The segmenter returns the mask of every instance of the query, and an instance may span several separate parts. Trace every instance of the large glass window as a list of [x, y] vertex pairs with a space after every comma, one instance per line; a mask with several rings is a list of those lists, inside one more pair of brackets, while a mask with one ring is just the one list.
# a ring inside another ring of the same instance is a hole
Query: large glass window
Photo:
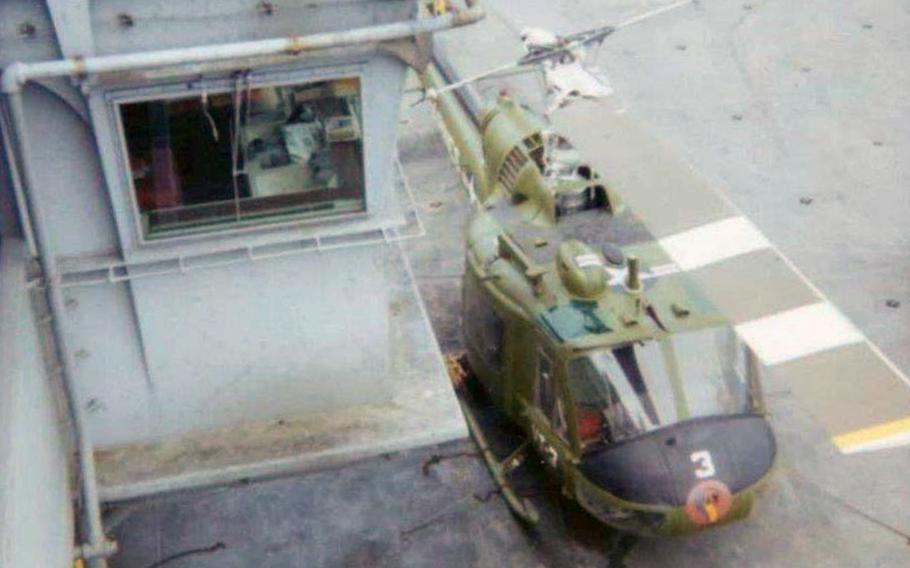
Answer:
[[[590, 422], [596, 415], [603, 432], [613, 439], [619, 439], [695, 417], [749, 413], [753, 407], [753, 394], [750, 389], [755, 382], [750, 379], [751, 366], [745, 364], [748, 353], [729, 327], [693, 331], [588, 354], [572, 360], [569, 366], [569, 387], [580, 416], [587, 416]], [[591, 426], [584, 430], [594, 437]]]
[[238, 81], [232, 90], [182, 97], [119, 104], [133, 187], [141, 216], [144, 235], [149, 238], [198, 232], [217, 227], [359, 212], [365, 210], [360, 81], [356, 77], [335, 80], [253, 88]]

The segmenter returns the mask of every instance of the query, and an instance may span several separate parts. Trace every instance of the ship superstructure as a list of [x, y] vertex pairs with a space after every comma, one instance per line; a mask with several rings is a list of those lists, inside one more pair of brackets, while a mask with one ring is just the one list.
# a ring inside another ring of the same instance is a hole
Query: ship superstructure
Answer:
[[74, 557], [100, 567], [116, 549], [102, 528], [101, 503], [176, 490], [286, 473], [464, 435], [464, 430], [437, 348], [398, 242], [424, 233], [396, 159], [395, 141], [405, 72], [426, 66], [432, 33], [476, 22], [484, 13], [474, 0], [431, 13], [415, 0], [335, 2], [161, 2], [18, 0], [0, 4], [3, 151], [0, 193], [2, 362], [0, 366], [3, 509], [18, 512], [3, 529], [0, 565], [70, 567]]

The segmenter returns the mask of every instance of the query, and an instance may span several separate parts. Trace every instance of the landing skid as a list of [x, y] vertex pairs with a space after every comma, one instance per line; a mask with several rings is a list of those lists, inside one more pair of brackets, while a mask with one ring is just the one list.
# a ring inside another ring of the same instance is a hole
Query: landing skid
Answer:
[[[535, 507], [526, 499], [522, 497], [516, 492], [509, 479], [509, 475], [524, 463], [530, 448], [530, 440], [526, 440], [504, 459], [498, 458], [491, 449], [487, 439], [473, 411], [463, 399], [463, 392], [458, 392], [458, 400], [472, 437], [477, 445], [489, 471], [511, 511], [522, 522], [532, 526], [537, 524], [539, 520], [539, 515]], [[453, 383], [458, 391], [462, 391], [470, 374], [462, 357], [450, 354], [447, 358], [447, 366]]]

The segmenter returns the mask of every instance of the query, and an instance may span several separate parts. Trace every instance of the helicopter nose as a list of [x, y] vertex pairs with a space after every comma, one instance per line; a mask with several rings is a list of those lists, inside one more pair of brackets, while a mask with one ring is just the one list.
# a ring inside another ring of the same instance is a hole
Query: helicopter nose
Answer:
[[720, 416], [694, 419], [649, 433], [585, 456], [579, 466], [583, 474], [595, 484], [615, 496], [632, 503], [675, 506], [691, 509], [690, 520], [710, 524], [722, 518], [729, 510], [732, 497], [759, 482], [772, 467], [776, 452], [776, 444], [767, 421], [761, 416]]

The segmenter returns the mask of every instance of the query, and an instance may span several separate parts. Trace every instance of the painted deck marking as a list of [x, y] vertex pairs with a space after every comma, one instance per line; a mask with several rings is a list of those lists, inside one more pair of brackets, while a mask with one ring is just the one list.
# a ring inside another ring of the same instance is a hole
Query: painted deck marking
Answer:
[[860, 452], [891, 448], [910, 444], [910, 417], [902, 419], [884, 423], [854, 431], [834, 437], [833, 442], [842, 453], [849, 454]]
[[850, 323], [837, 309], [827, 302], [821, 302], [781, 312], [739, 324], [735, 328], [740, 337], [750, 346], [765, 365], [775, 365], [841, 346], [865, 341], [863, 334]]
[[750, 222], [742, 216], [737, 216], [710, 223], [660, 239], [659, 244], [682, 270], [691, 270], [744, 254], [771, 246], [766, 237]]

